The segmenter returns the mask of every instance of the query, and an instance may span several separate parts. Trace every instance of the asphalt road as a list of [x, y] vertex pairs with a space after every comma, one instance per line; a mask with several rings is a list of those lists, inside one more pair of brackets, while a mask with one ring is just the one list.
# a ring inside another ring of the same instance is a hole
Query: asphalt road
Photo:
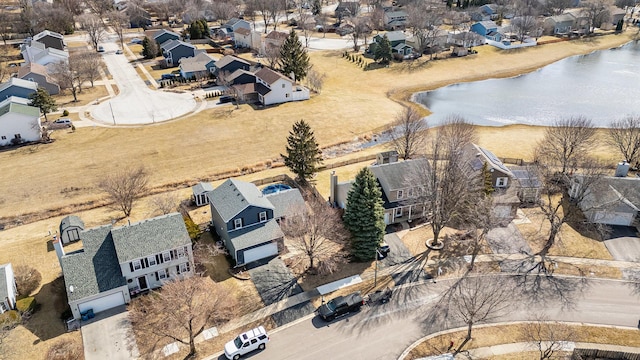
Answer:
[[[448, 328], [460, 326], [449, 319], [445, 324], [426, 321], [438, 296], [439, 292], [446, 288], [446, 281], [438, 281], [437, 285], [430, 282], [394, 293], [394, 297], [390, 303], [369, 308], [364, 307], [360, 313], [334, 321], [328, 325], [315, 317], [270, 334], [271, 340], [265, 350], [249, 357], [262, 360], [279, 359], [347, 359], [351, 360], [366, 359], [395, 359], [412, 343], [423, 336]], [[552, 320], [580, 322], [636, 327], [640, 318], [640, 295], [627, 283], [618, 281], [590, 280], [587, 287], [570, 309], [564, 308], [555, 301], [546, 306], [546, 312]], [[531, 317], [532, 309], [545, 308], [545, 304], [525, 304], [524, 298], [520, 306], [494, 321], [506, 321], [525, 320]]]

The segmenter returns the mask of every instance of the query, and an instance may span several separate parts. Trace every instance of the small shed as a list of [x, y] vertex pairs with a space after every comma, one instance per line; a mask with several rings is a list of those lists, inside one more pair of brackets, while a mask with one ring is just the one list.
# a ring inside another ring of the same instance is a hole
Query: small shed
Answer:
[[196, 206], [201, 206], [209, 204], [209, 199], [206, 194], [214, 189], [211, 183], [200, 182], [192, 187], [193, 197]]
[[65, 244], [76, 241], [80, 240], [80, 232], [84, 230], [84, 223], [79, 216], [71, 215], [62, 219], [59, 228], [60, 237], [63, 244]]

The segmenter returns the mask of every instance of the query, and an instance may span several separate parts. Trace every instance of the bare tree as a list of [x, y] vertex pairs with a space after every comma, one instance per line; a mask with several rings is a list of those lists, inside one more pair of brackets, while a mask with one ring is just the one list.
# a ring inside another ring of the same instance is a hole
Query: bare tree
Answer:
[[384, 10], [380, 7], [376, 7], [370, 14], [370, 19], [372, 28], [376, 30], [378, 34], [378, 32], [384, 30]]
[[73, 14], [69, 12], [63, 7], [43, 2], [34, 3], [33, 10], [37, 20], [35, 28], [39, 32], [45, 29], [63, 34], [72, 32], [74, 28], [74, 23]]
[[102, 57], [97, 53], [90, 51], [77, 52], [70, 61], [74, 61], [78, 72], [82, 80], [81, 82], [89, 81], [92, 87], [94, 87], [94, 81], [100, 78], [100, 68], [102, 64]]
[[359, 51], [360, 45], [359, 40], [363, 39], [366, 45], [366, 35], [371, 33], [371, 28], [370, 21], [369, 17], [359, 16], [352, 16], [347, 20], [353, 25], [353, 30], [350, 35], [353, 42], [353, 48], [355, 52]]
[[548, 13], [552, 15], [559, 15], [563, 13], [566, 9], [571, 7], [572, 1], [573, 0], [548, 0], [544, 2], [544, 10]]
[[467, 328], [467, 334], [464, 340], [455, 351], [456, 355], [463, 349], [467, 342], [472, 339], [472, 329], [475, 324], [491, 321], [503, 314], [509, 308], [513, 294], [512, 290], [505, 279], [500, 279], [496, 277], [464, 277], [452, 287], [446, 296], [447, 303], [453, 316], [464, 322]]
[[520, 41], [523, 42], [526, 36], [532, 34], [537, 35], [540, 24], [536, 16], [528, 15], [521, 15], [513, 18], [511, 22], [511, 26]]
[[4, 82], [5, 78], [11, 75], [7, 64], [8, 59], [9, 59], [7, 47], [5, 45], [4, 47], [0, 47], [0, 82]]
[[496, 218], [493, 211], [493, 197], [489, 194], [485, 194], [481, 189], [480, 179], [476, 179], [477, 183], [477, 188], [467, 197], [466, 212], [463, 222], [462, 227], [466, 229], [468, 236], [458, 243], [466, 248], [464, 252], [471, 255], [468, 267], [468, 272], [473, 271], [477, 257], [482, 249], [483, 242], [485, 241], [487, 235], [490, 231], [498, 226], [499, 222]]
[[278, 63], [280, 59], [280, 48], [276, 46], [268, 44], [265, 45], [264, 54], [266, 59], [269, 65], [269, 67], [274, 68]]
[[617, 149], [628, 163], [633, 164], [636, 168], [640, 167], [640, 116], [628, 116], [623, 119], [612, 121], [609, 127], [608, 134], [608, 144]]
[[166, 193], [154, 197], [151, 201], [153, 207], [155, 211], [154, 212], [164, 215], [175, 212], [178, 208], [179, 202], [175, 194], [170, 193]]
[[84, 352], [82, 346], [79, 342], [68, 339], [63, 339], [57, 341], [51, 345], [47, 351], [45, 359], [50, 360], [80, 360], [84, 359]]
[[534, 347], [539, 353], [539, 359], [542, 360], [558, 358], [558, 353], [566, 350], [566, 343], [575, 341], [577, 337], [571, 326], [555, 321], [550, 321], [547, 315], [541, 314], [537, 314], [534, 321], [525, 323], [521, 331], [522, 337]]
[[39, 271], [32, 267], [27, 265], [17, 265], [14, 270], [14, 275], [16, 283], [16, 287], [18, 292], [21, 296], [30, 296], [32, 292], [36, 290], [40, 285], [42, 277]]
[[[273, 30], [277, 30], [278, 20], [279, 16], [283, 10], [284, 3], [280, 0], [258, 0], [265, 3], [263, 10], [265, 11], [262, 15], [271, 20], [273, 24]], [[266, 20], [265, 18], [265, 32], [266, 30]]]
[[588, 34], [592, 33], [596, 27], [600, 27], [603, 22], [610, 17], [610, 8], [613, 4], [613, 0], [590, 0], [585, 2], [581, 3], [582, 11], [584, 15], [588, 18], [589, 24]]
[[109, 0], [84, 0], [84, 2], [91, 12], [96, 15], [98, 19], [103, 18], [105, 14], [109, 11], [113, 9], [113, 1]]
[[317, 93], [320, 94], [325, 80], [327, 76], [326, 73], [320, 73], [314, 69], [310, 69], [307, 74], [306, 80], [310, 88]]
[[417, 51], [421, 54], [428, 48], [430, 49], [430, 59], [433, 59], [433, 54], [437, 51], [438, 39], [441, 31], [439, 27], [442, 23], [444, 14], [438, 9], [433, 9], [431, 4], [424, 2], [411, 3], [408, 10], [409, 16], [408, 22], [418, 43]]
[[3, 40], [5, 47], [7, 44], [7, 40], [10, 39], [11, 34], [14, 32], [14, 27], [15, 18], [14, 14], [5, 9], [3, 6], [0, 10], [0, 36]]
[[109, 17], [109, 24], [119, 38], [121, 48], [125, 47], [124, 46], [124, 40], [123, 36], [124, 30], [129, 27], [129, 19], [124, 13], [117, 10], [113, 10], [106, 15]]
[[259, 12], [263, 19], [264, 26], [264, 30], [265, 34], [266, 34], [268, 30], [269, 12], [269, 3], [274, 0], [247, 0], [252, 2], [254, 7], [257, 12]]
[[348, 233], [344, 227], [339, 213], [324, 202], [314, 198], [308, 202], [308, 208], [297, 209], [295, 217], [289, 217], [281, 223], [282, 230], [290, 241], [290, 246], [301, 253], [301, 261], [305, 270], [315, 273], [326, 274], [334, 272], [342, 261], [346, 259], [344, 255], [344, 250], [348, 240]]
[[124, 212], [124, 217], [128, 217], [131, 213], [134, 202], [145, 194], [146, 194], [149, 175], [142, 165], [136, 168], [130, 167], [120, 168], [108, 173], [104, 176], [103, 180], [99, 182], [98, 187], [102, 190], [107, 193], [108, 198], [113, 202], [113, 206]]
[[55, 2], [58, 4], [62, 7], [68, 12], [74, 16], [78, 16], [78, 15], [82, 14], [83, 10], [82, 4], [82, 0], [59, 0]]
[[452, 116], [432, 135], [428, 150], [430, 154], [431, 159], [415, 169], [408, 177], [408, 181], [415, 189], [416, 200], [423, 208], [428, 217], [434, 235], [433, 244], [440, 244], [439, 236], [441, 231], [455, 219], [459, 218], [463, 214], [467, 198], [475, 187], [473, 183], [469, 181], [461, 166], [459, 166], [463, 148], [469, 143], [473, 142], [475, 135], [473, 126], [466, 122], [462, 117]]
[[218, 20], [222, 24], [233, 17], [238, 15], [239, 12], [237, 4], [227, 1], [223, 2], [212, 2], [211, 7], [214, 15]]
[[546, 128], [544, 138], [538, 143], [536, 157], [537, 160], [549, 165], [560, 165], [562, 174], [566, 174], [572, 170], [576, 169], [578, 164], [582, 158], [586, 157], [594, 144], [596, 131], [591, 120], [583, 116], [577, 116], [555, 121], [551, 127]]
[[402, 112], [396, 115], [395, 120], [390, 126], [388, 130], [390, 134], [392, 143], [401, 158], [406, 160], [414, 157], [424, 150], [427, 138], [427, 124], [419, 113], [412, 107], [405, 107]]
[[79, 21], [82, 29], [86, 31], [94, 50], [98, 51], [98, 46], [100, 42], [104, 39], [105, 34], [104, 29], [104, 25], [101, 19], [97, 16], [93, 14], [85, 14], [79, 17]]
[[75, 102], [77, 102], [77, 93], [81, 90], [82, 78], [77, 65], [78, 62], [74, 54], [70, 59], [68, 63], [60, 62], [53, 65], [52, 75], [56, 80], [61, 88], [67, 90], [71, 91]]
[[178, 342], [189, 347], [188, 358], [196, 354], [195, 337], [209, 327], [218, 326], [232, 318], [237, 303], [231, 292], [220, 283], [215, 283], [211, 279], [198, 276], [194, 276], [183, 280], [174, 279], [164, 285], [160, 291], [153, 291], [149, 294], [133, 300], [129, 307], [129, 317], [135, 332], [141, 335], [136, 337], [136, 342], [140, 350], [150, 358], [158, 356], [155, 352], [161, 349], [168, 342]]

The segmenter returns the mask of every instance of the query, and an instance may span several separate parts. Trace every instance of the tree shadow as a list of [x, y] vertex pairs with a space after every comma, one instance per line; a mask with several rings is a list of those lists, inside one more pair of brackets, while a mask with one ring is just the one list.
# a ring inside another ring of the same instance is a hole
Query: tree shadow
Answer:
[[37, 294], [34, 296], [38, 305], [37, 311], [33, 313], [27, 321], [22, 325], [38, 338], [35, 342], [45, 341], [61, 335], [66, 332], [65, 323], [61, 320], [61, 316], [68, 307], [68, 304], [63, 277], [60, 276], [51, 282], [43, 285]]

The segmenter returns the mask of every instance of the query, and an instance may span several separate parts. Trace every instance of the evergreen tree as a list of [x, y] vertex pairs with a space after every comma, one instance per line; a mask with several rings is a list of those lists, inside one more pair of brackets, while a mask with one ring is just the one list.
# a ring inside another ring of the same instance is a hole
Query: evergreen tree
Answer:
[[299, 40], [297, 35], [293, 29], [291, 29], [290, 33], [280, 49], [280, 57], [279, 62], [280, 68], [280, 72], [287, 76], [291, 76], [292, 72], [296, 81], [301, 81], [306, 77], [309, 66], [309, 57], [301, 42]]
[[382, 241], [385, 233], [384, 212], [382, 194], [375, 177], [369, 168], [365, 166], [357, 175], [355, 181], [350, 190], [347, 197], [347, 204], [344, 215], [344, 221], [346, 228], [350, 231], [352, 240], [351, 251], [356, 260], [361, 261], [372, 260], [377, 256], [376, 249]]
[[451, 9], [453, 5], [453, 0], [447, 0], [446, 3], [446, 7], [449, 9]]
[[142, 42], [143, 49], [142, 52], [144, 58], [149, 59], [154, 59], [157, 55], [158, 57], [159, 47], [155, 41], [155, 40], [145, 37]]
[[285, 165], [304, 183], [313, 176], [317, 170], [317, 166], [322, 162], [321, 152], [317, 143], [313, 132], [308, 124], [303, 119], [293, 125], [293, 129], [289, 133], [287, 140], [288, 144], [286, 148], [287, 155], [280, 154], [284, 159]]
[[377, 45], [374, 50], [374, 60], [381, 64], [385, 65], [389, 64], [392, 58], [392, 50], [390, 42], [388, 38], [385, 34]]
[[615, 31], [618, 33], [622, 31], [624, 23], [624, 20], [622, 19], [620, 19], [617, 24], [616, 27]]
[[55, 101], [48, 92], [47, 90], [41, 87], [38, 87], [36, 92], [29, 95], [30, 103], [31, 106], [38, 107], [43, 114], [47, 122], [47, 114], [53, 111], [57, 111], [57, 105]]
[[482, 169], [483, 185], [483, 192], [487, 195], [491, 195], [494, 191], [493, 183], [492, 178], [491, 172], [489, 171], [488, 166], [486, 162], [484, 162], [483, 165]]
[[187, 29], [191, 39], [202, 39], [209, 35], [209, 30], [208, 25], [205, 19], [200, 19], [192, 22]]

